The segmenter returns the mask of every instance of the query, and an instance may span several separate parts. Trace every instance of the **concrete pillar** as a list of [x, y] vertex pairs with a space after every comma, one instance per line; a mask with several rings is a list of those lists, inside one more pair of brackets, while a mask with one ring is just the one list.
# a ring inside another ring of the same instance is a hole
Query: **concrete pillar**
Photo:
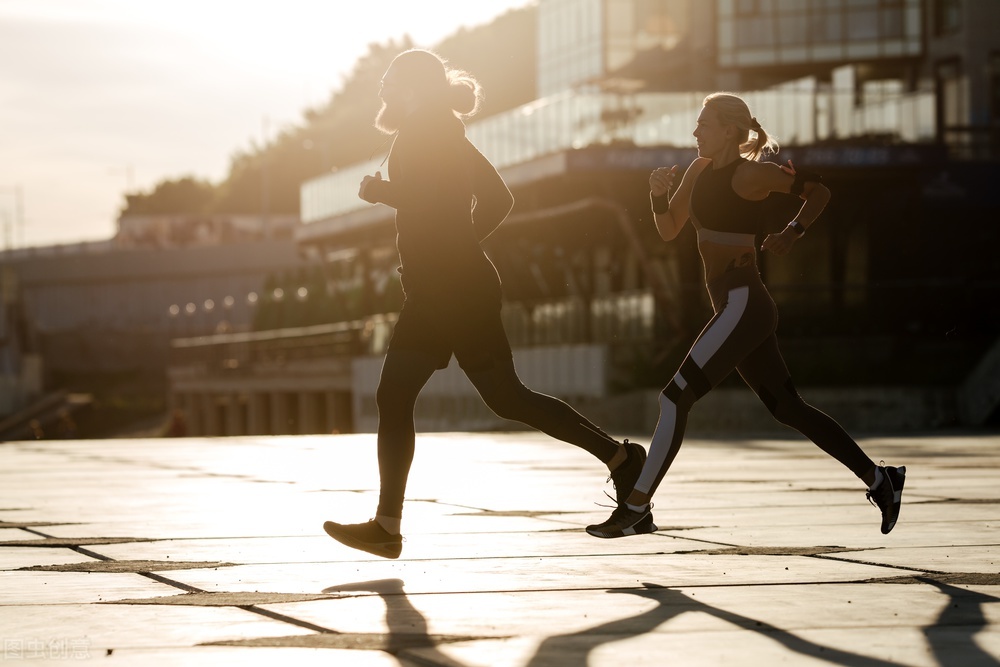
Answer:
[[258, 392], [253, 392], [248, 397], [247, 407], [248, 417], [248, 434], [253, 435], [265, 435], [269, 433], [270, 427], [270, 405], [265, 394]]
[[168, 406], [167, 421], [165, 425], [165, 433], [170, 436], [185, 435], [191, 435], [189, 426], [190, 422], [190, 411], [187, 402], [187, 398], [185, 394], [176, 392], [170, 392], [168, 399]]
[[313, 392], [304, 391], [298, 393], [298, 405], [297, 434], [313, 434], [320, 432], [317, 423], [317, 414], [315, 396]]
[[188, 435], [193, 436], [199, 436], [204, 434], [203, 429], [204, 428], [199, 395], [192, 392], [190, 392], [183, 395], [184, 412], [186, 421]]
[[208, 436], [217, 436], [222, 434], [223, 427], [219, 419], [219, 413], [216, 401], [217, 397], [211, 393], [204, 393], [199, 396], [202, 414], [202, 434]]
[[226, 416], [225, 425], [225, 435], [232, 436], [237, 436], [246, 435], [246, 397], [236, 393], [229, 393], [225, 400], [225, 412]]
[[326, 407], [326, 433], [354, 433], [351, 393], [346, 391], [327, 391], [324, 396]]
[[325, 404], [325, 412], [326, 418], [325, 429], [325, 433], [333, 433], [340, 432], [337, 420], [335, 391], [327, 391], [323, 393], [322, 398]]
[[276, 435], [289, 434], [289, 416], [287, 396], [281, 392], [272, 392], [270, 396], [271, 400], [271, 433]]

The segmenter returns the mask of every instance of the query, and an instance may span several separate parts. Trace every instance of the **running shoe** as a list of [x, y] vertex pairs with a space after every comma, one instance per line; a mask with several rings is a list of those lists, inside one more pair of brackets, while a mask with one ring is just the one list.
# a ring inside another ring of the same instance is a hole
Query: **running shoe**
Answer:
[[381, 525], [373, 519], [365, 523], [351, 524], [341, 524], [330, 521], [325, 522], [323, 526], [326, 533], [336, 540], [349, 547], [363, 551], [384, 558], [395, 559], [400, 556], [402, 545], [402, 535], [393, 535], [384, 530]]
[[626, 502], [640, 476], [647, 455], [645, 449], [640, 445], [632, 443], [625, 439], [623, 443], [627, 453], [627, 459], [610, 473], [608, 480], [613, 482], [615, 489], [616, 496], [615, 500], [619, 506]]
[[880, 509], [882, 516], [881, 530], [882, 534], [888, 534], [893, 528], [898, 518], [901, 504], [901, 495], [905, 480], [906, 466], [895, 467], [879, 465], [883, 475], [883, 481], [873, 490], [867, 491], [866, 496], [870, 503]]
[[622, 502], [612, 513], [608, 520], [600, 524], [586, 526], [587, 534], [600, 538], [617, 538], [626, 536], [652, 533], [658, 529], [654, 523], [651, 511], [652, 505], [648, 505], [645, 510], [639, 511], [632, 510]]

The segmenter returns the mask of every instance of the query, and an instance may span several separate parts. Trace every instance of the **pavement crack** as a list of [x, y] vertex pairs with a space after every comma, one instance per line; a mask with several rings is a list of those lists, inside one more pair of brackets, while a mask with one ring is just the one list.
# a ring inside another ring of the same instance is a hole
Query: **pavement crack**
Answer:
[[[52, 541], [65, 540], [60, 545], [99, 561], [102, 569], [92, 569], [98, 566], [94, 564], [73, 564], [69, 566], [39, 566], [21, 569], [34, 570], [54, 570], [63, 567], [79, 567], [85, 569], [69, 569], [60, 571], [93, 571], [127, 573], [132, 573], [171, 587], [184, 591], [188, 594], [235, 596], [240, 597], [239, 593], [212, 593], [165, 576], [144, 570], [163, 565], [163, 569], [177, 569], [208, 568], [237, 565], [232, 563], [205, 563], [201, 564], [164, 561], [121, 561], [80, 546], [81, 543], [102, 544], [142, 541], [154, 541], [135, 538], [57, 538], [32, 528], [21, 528], [38, 536], [43, 540], [24, 540], [20, 543], [47, 542], [46, 546], [55, 546]], [[336, 631], [306, 621], [258, 607], [252, 603], [247, 605], [246, 600], [235, 601], [231, 600], [227, 603], [197, 606], [229, 606], [272, 619], [316, 632], [327, 633], [335, 633]], [[256, 604], [288, 602], [290, 595], [298, 602], [301, 596], [296, 597], [294, 594], [271, 594], [270, 598], [260, 602], [261, 594], [256, 594]], [[152, 600], [108, 602], [123, 604], [153, 604]], [[304, 596], [310, 599], [326, 599], [328, 595]], [[116, 565], [122, 566], [119, 570], [114, 569]], [[177, 564], [183, 567], [168, 567]], [[142, 563], [142, 567], [137, 567], [137, 563]], [[8, 546], [1, 542], [0, 546]]]

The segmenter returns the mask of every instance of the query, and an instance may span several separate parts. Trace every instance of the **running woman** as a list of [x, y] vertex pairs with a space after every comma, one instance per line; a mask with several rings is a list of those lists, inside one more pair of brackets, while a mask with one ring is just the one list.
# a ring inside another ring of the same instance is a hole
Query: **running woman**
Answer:
[[876, 465], [835, 420], [802, 400], [793, 384], [776, 342], [777, 309], [760, 277], [756, 264], [755, 235], [765, 218], [764, 200], [773, 192], [790, 193], [804, 200], [796, 216], [781, 232], [767, 235], [760, 249], [779, 255], [787, 254], [824, 209], [831, 195], [817, 174], [760, 161], [765, 152], [777, 152], [777, 143], [769, 137], [741, 98], [726, 92], [706, 96], [694, 133], [699, 154], [686, 171], [675, 194], [669, 195], [679, 167], [657, 168], [650, 176], [650, 199], [656, 227], [664, 241], [674, 240], [689, 218], [696, 229], [707, 283], [715, 314], [696, 339], [682, 365], [659, 395], [660, 415], [640, 478], [625, 503], [620, 503], [606, 522], [586, 527], [589, 534], [603, 539], [655, 532], [650, 501], [681, 446], [690, 407], [735, 369], [778, 421], [799, 431], [853, 472], [868, 487], [867, 498], [882, 511], [881, 533], [890, 533], [898, 517], [906, 468]]
[[529, 390], [519, 381], [501, 319], [501, 281], [480, 245], [507, 217], [515, 200], [496, 169], [466, 138], [463, 119], [477, 112], [482, 94], [479, 84], [469, 73], [449, 68], [438, 55], [422, 49], [399, 53], [383, 76], [380, 94], [383, 104], [375, 123], [382, 132], [395, 135], [388, 159], [388, 180], [378, 173], [363, 178], [358, 196], [371, 203], [383, 203], [394, 208], [404, 301], [384, 359], [376, 400], [379, 412], [377, 451], [381, 492], [375, 518], [367, 522], [347, 525], [329, 521], [323, 527], [330, 536], [348, 546], [389, 559], [401, 554], [401, 520], [405, 488], [415, 449], [414, 405], [420, 391], [436, 370], [446, 368], [453, 354], [487, 405], [500, 417], [519, 421], [589, 452], [607, 465], [620, 504], [634, 486], [647, 453], [636, 443], [619, 443], [559, 399]]

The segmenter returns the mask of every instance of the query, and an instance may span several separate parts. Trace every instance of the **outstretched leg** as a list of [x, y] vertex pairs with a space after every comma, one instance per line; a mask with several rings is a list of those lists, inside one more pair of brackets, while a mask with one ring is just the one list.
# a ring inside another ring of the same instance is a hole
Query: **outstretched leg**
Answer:
[[875, 482], [875, 464], [863, 451], [838, 422], [806, 402], [800, 397], [794, 386], [779, 349], [776, 337], [772, 335], [738, 365], [737, 369], [744, 380], [778, 421], [798, 431], [852, 471], [855, 475], [869, 485]]
[[505, 355], [492, 357], [465, 371], [487, 405], [500, 417], [520, 422], [539, 430], [554, 438], [577, 446], [590, 453], [607, 465], [609, 472], [609, 480], [613, 481], [618, 503], [622, 503], [633, 488], [645, 462], [646, 452], [640, 445], [626, 441], [619, 443], [565, 402], [551, 396], [533, 391], [525, 386], [518, 377], [511, 357]]
[[886, 534], [892, 530], [898, 518], [906, 471], [905, 467], [877, 466], [838, 422], [802, 399], [796, 391], [780, 352], [775, 336], [770, 336], [760, 347], [745, 358], [738, 366], [740, 374], [778, 421], [798, 431], [811, 440], [825, 452], [843, 464], [868, 486], [868, 499], [880, 509], [882, 516], [881, 533]]
[[465, 371], [484, 401], [499, 417], [520, 422], [539, 430], [554, 438], [580, 447], [608, 465], [620, 451], [619, 443], [562, 400], [529, 389], [520, 381], [511, 358], [495, 359], [489, 367]]

